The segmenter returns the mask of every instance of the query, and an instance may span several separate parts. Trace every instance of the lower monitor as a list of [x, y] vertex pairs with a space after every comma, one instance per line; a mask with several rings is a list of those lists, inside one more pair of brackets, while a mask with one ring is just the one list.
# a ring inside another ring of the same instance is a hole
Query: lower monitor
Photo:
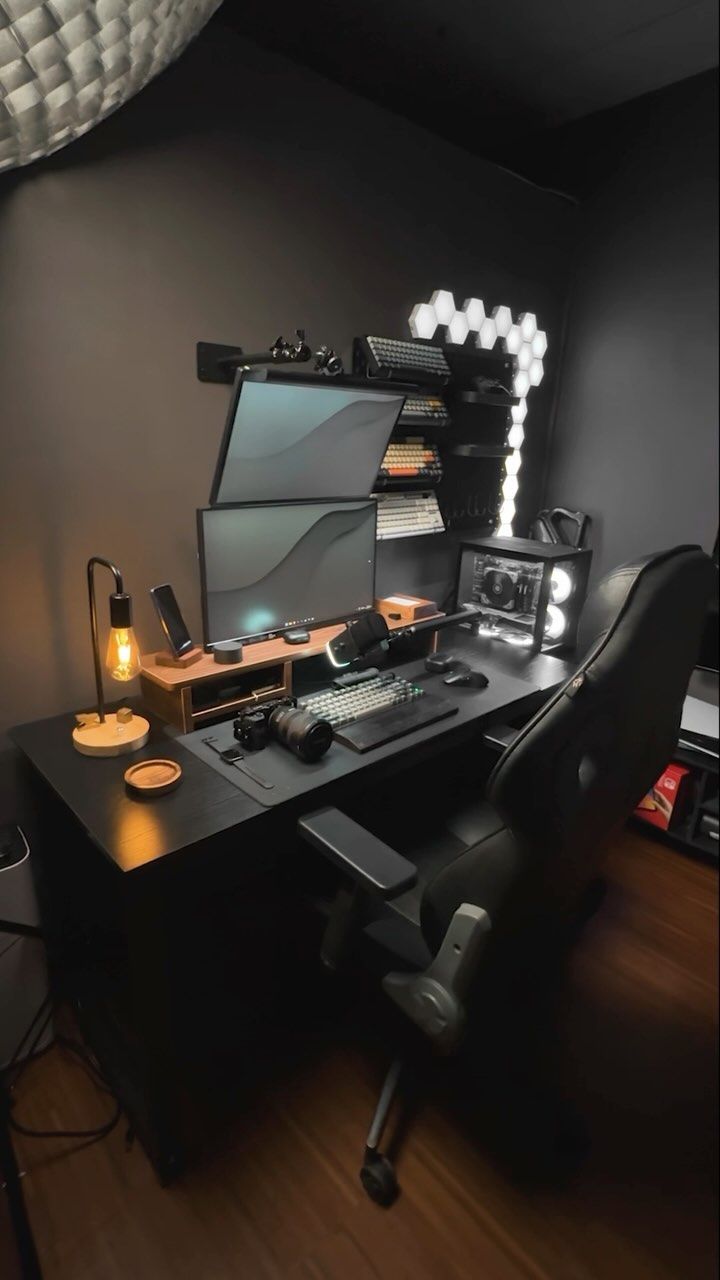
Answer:
[[316, 626], [347, 619], [373, 608], [376, 522], [376, 502], [367, 499], [330, 502], [293, 502], [273, 504], [242, 504], [198, 510], [198, 534], [205, 644], [210, 646], [223, 640], [264, 638], [295, 626]]

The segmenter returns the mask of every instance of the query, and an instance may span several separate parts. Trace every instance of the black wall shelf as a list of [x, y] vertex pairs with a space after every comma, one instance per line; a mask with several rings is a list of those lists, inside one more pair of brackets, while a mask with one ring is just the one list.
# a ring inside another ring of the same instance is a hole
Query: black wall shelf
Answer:
[[499, 393], [493, 393], [478, 391], [460, 391], [455, 393], [452, 398], [464, 404], [511, 408], [520, 404], [520, 397]]
[[509, 445], [504, 445], [473, 443], [459, 443], [451, 446], [450, 453], [455, 456], [473, 459], [506, 458], [512, 455], [513, 451]]

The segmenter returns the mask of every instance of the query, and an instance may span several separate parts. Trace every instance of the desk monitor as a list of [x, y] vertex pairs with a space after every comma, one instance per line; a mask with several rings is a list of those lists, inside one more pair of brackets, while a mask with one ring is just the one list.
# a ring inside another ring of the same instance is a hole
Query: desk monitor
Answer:
[[312, 376], [301, 377], [268, 373], [260, 379], [239, 374], [235, 381], [210, 498], [211, 504], [353, 497], [371, 494], [389, 438], [404, 405], [403, 391], [377, 390], [361, 384], [354, 386]]
[[244, 504], [198, 510], [198, 538], [201, 573], [204, 638], [207, 646], [233, 639], [259, 639], [296, 626], [316, 626], [350, 618], [373, 608], [376, 522], [376, 506], [373, 500], [362, 499], [349, 501], [266, 504]]

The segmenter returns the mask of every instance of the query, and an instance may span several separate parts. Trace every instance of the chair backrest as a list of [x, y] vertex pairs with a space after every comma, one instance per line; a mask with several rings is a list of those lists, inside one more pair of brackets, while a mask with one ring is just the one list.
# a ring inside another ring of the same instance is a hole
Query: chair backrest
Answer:
[[[504, 752], [489, 780], [487, 796], [513, 838], [495, 853], [498, 862], [512, 862], [500, 878], [506, 882], [511, 903], [524, 898], [524, 914], [565, 910], [596, 874], [602, 848], [669, 763], [676, 746], [684, 698], [699, 649], [702, 627], [711, 595], [717, 588], [717, 570], [711, 559], [699, 547], [679, 547], [618, 568], [603, 579], [583, 610], [577, 647], [585, 655], [572, 677], [541, 709]], [[462, 854], [453, 865], [454, 897], [483, 907], [483, 859]], [[466, 883], [462, 884], [464, 857], [468, 859]], [[453, 906], [445, 894], [448, 913]]]

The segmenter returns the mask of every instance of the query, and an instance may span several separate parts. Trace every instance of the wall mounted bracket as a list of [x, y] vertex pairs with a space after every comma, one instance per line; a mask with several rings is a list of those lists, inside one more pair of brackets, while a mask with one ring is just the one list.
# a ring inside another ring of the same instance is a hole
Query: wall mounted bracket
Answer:
[[217, 343], [198, 342], [196, 347], [197, 355], [197, 376], [200, 381], [232, 384], [236, 370], [242, 362], [243, 351], [241, 347]]

